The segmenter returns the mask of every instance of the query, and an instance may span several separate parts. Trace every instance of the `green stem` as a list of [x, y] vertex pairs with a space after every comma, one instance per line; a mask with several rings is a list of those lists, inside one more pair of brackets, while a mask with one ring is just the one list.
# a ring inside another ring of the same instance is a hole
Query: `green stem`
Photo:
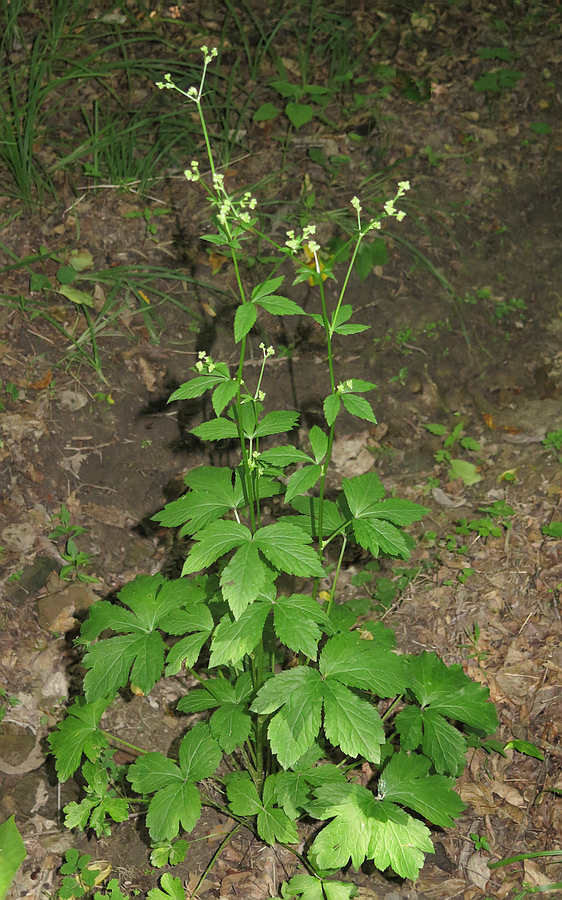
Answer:
[[99, 729], [100, 732], [112, 741], [117, 742], [143, 755], [145, 755], [148, 751], [138, 747], [102, 729]]
[[[230, 841], [236, 832], [243, 826], [244, 822], [239, 822], [226, 836], [222, 842], [204, 870], [200, 878], [191, 895], [191, 896], [196, 897], [207, 875], [211, 870], [225, 847]], [[229, 811], [224, 814], [231, 815]]]
[[340, 552], [330, 592], [330, 598], [328, 604], [327, 611], [328, 617], [330, 614], [336, 592], [339, 575], [347, 543], [347, 539], [344, 534]]

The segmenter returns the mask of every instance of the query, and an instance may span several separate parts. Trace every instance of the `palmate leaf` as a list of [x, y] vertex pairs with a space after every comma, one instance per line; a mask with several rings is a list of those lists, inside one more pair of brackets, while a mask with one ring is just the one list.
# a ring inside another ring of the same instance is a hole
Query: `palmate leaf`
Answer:
[[378, 782], [378, 794], [380, 798], [391, 800], [419, 813], [432, 823], [444, 828], [453, 826], [455, 817], [460, 816], [466, 805], [452, 788], [454, 780], [440, 775], [428, 775], [432, 760], [418, 754], [410, 754], [401, 752], [394, 755], [387, 764]]
[[252, 652], [261, 638], [266, 618], [271, 609], [271, 604], [256, 601], [243, 612], [238, 620], [232, 621], [229, 616], [224, 616], [217, 626], [214, 632], [211, 645], [211, 654], [209, 664], [211, 668], [222, 665], [236, 665], [247, 654]]
[[234, 548], [250, 542], [252, 538], [250, 530], [241, 523], [221, 520], [210, 524], [194, 535], [194, 540], [197, 542], [190, 551], [183, 566], [182, 575], [194, 573], [206, 568]]
[[252, 816], [257, 815], [257, 829], [262, 839], [271, 844], [278, 842], [289, 843], [298, 843], [298, 837], [294, 823], [290, 820], [284, 811], [276, 807], [276, 796], [275, 792], [276, 776], [269, 776], [265, 781], [261, 800], [247, 773], [231, 775], [226, 784], [229, 807], [236, 816]]
[[113, 603], [102, 601], [95, 603], [90, 609], [89, 617], [83, 624], [81, 630], [81, 640], [86, 643], [99, 636], [102, 631], [109, 629], [118, 632], [145, 634], [157, 627], [162, 619], [175, 610], [189, 597], [189, 586], [175, 582], [168, 582], [160, 574], [152, 576], [138, 576], [119, 591], [118, 597], [132, 612]]
[[272, 525], [266, 526], [258, 530], [254, 538], [255, 543], [271, 564], [281, 571], [295, 575], [304, 576], [323, 577], [324, 572], [317, 555], [310, 546], [311, 538], [304, 530], [294, 525], [287, 523], [282, 520]]
[[332, 677], [349, 686], [372, 692], [381, 698], [394, 696], [405, 692], [408, 686], [408, 671], [403, 658], [393, 653], [376, 641], [362, 639], [357, 632], [335, 635], [326, 643], [321, 656], [321, 670], [323, 675]]
[[319, 833], [312, 846], [311, 855], [320, 868], [345, 866], [350, 858], [357, 869], [367, 859], [372, 859], [377, 867], [382, 871], [390, 865], [399, 876], [415, 880], [424, 862], [424, 854], [433, 850], [429, 829], [388, 800], [376, 800], [366, 788], [353, 784], [329, 786], [316, 790], [317, 799], [307, 807], [312, 815], [320, 819], [332, 818], [331, 822]]
[[200, 467], [189, 472], [184, 482], [192, 489], [182, 497], [167, 504], [162, 511], [155, 514], [152, 518], [167, 527], [177, 527], [183, 525], [182, 534], [191, 534], [223, 516], [232, 509], [240, 507], [243, 503], [243, 493], [239, 481], [233, 488], [232, 479], [232, 469], [225, 467]]
[[56, 769], [59, 781], [64, 782], [75, 772], [79, 765], [84, 753], [90, 761], [98, 758], [100, 751], [108, 746], [109, 742], [107, 737], [98, 727], [99, 720], [110, 703], [110, 698], [106, 697], [91, 703], [85, 703], [81, 697], [69, 707], [66, 718], [58, 724], [56, 731], [49, 735], [48, 742], [55, 757]]
[[448, 667], [435, 653], [424, 651], [418, 656], [408, 658], [412, 676], [411, 689], [421, 705], [450, 718], [463, 722], [488, 734], [494, 733], [498, 727], [497, 711], [489, 699], [489, 689], [472, 680], [464, 673], [460, 664], [454, 664]]
[[247, 543], [238, 549], [222, 572], [220, 581], [224, 599], [228, 602], [234, 618], [238, 619], [248, 605], [255, 600], [266, 581], [268, 571], [260, 558], [257, 547], [251, 543]]
[[251, 706], [252, 711], [267, 715], [279, 710], [270, 721], [268, 731], [271, 747], [283, 767], [288, 768], [294, 765], [313, 744], [320, 730], [322, 706], [324, 705], [324, 729], [326, 736], [335, 746], [339, 746], [351, 756], [362, 755], [374, 762], [380, 761], [380, 747], [385, 739], [380, 716], [374, 706], [357, 696], [341, 683], [341, 674], [337, 678], [324, 674], [321, 656], [319, 672], [309, 667], [300, 666], [277, 674], [261, 688]]
[[314, 464], [305, 466], [291, 475], [287, 487], [285, 495], [285, 501], [290, 502], [295, 496], [303, 494], [310, 490], [316, 485], [322, 474], [322, 466]]
[[340, 683], [332, 679], [326, 679], [324, 686], [324, 733], [334, 747], [338, 747], [350, 757], [362, 756], [374, 763], [379, 763], [381, 755], [381, 746], [385, 741], [384, 729], [378, 711], [370, 704], [357, 696]]
[[140, 758], [128, 769], [127, 778], [138, 793], [155, 793], [149, 803], [147, 815], [147, 825], [153, 841], [173, 840], [177, 836], [180, 824], [188, 832], [192, 830], [198, 820], [201, 809], [201, 802], [198, 790], [194, 783], [208, 777], [214, 773], [222, 758], [222, 752], [216, 741], [211, 737], [208, 724], [197, 724], [182, 740], [179, 750], [179, 766], [159, 753], [151, 752]]
[[321, 606], [311, 596], [300, 594], [293, 594], [288, 597], [280, 596], [275, 603], [274, 612], [275, 631], [280, 641], [296, 653], [302, 652], [311, 659], [316, 659], [318, 643], [322, 634], [319, 624], [327, 625], [327, 617]]
[[351, 783], [322, 786], [315, 791], [316, 799], [308, 804], [308, 813], [321, 820], [331, 818], [332, 822], [320, 831], [312, 846], [312, 855], [319, 868], [340, 868], [347, 864], [351, 858], [353, 865], [358, 869], [367, 857], [371, 835], [370, 827], [377, 814], [377, 801], [371, 792], [364, 787]]
[[158, 629], [166, 630], [170, 633], [185, 633], [193, 624], [193, 614], [182, 608], [191, 598], [200, 596], [200, 588], [178, 580], [171, 582], [165, 581], [161, 575], [139, 577], [125, 586], [118, 594], [119, 599], [130, 608], [130, 612], [106, 601], [93, 605], [91, 617], [82, 625], [81, 638], [87, 642], [108, 628], [128, 632], [90, 645], [83, 664], [89, 670], [84, 680], [84, 689], [88, 702], [114, 694], [130, 679], [146, 695], [151, 691], [162, 672], [166, 647]]

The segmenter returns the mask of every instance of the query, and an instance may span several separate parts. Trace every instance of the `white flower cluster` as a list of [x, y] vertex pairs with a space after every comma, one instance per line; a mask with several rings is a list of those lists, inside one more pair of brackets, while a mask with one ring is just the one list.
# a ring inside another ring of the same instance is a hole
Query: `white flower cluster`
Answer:
[[164, 76], [165, 82], [157, 82], [156, 85], [159, 89], [175, 89], [176, 87], [175, 83], [171, 80], [171, 76], [169, 73]]
[[[394, 198], [387, 201], [384, 205], [384, 210], [387, 217], [394, 217], [400, 222], [405, 218], [406, 214], [404, 211], [395, 209], [395, 203], [406, 191], [410, 189], [410, 185], [409, 181], [403, 181], [398, 183], [398, 190]], [[362, 208], [358, 197], [354, 196], [350, 202], [354, 209], [356, 209], [359, 228], [361, 228], [361, 215]], [[372, 230], [381, 230], [381, 222], [379, 218], [371, 220], [362, 233], [365, 234]]]
[[[314, 225], [304, 227], [302, 236], [299, 238], [295, 237], [295, 232], [292, 230], [286, 232], [288, 240], [285, 241], [285, 246], [296, 252], [300, 249], [301, 245], [308, 240], [308, 238], [316, 233], [316, 226]], [[317, 252], [321, 247], [313, 241], [312, 241], [307, 243], [311, 253]]]
[[275, 351], [272, 345], [268, 346], [267, 348], [264, 343], [260, 343], [259, 348], [262, 352], [264, 356], [264, 359], [266, 359], [273, 355], [274, 355]]
[[212, 373], [216, 366], [211, 357], [207, 355], [203, 350], [198, 353], [198, 360], [195, 364], [195, 368], [198, 372], [202, 373], [203, 372]]
[[213, 48], [209, 51], [207, 46], [204, 45], [200, 48], [202, 53], [204, 54], [204, 65], [207, 66], [209, 65], [213, 58], [217, 57], [218, 53], [217, 48]]

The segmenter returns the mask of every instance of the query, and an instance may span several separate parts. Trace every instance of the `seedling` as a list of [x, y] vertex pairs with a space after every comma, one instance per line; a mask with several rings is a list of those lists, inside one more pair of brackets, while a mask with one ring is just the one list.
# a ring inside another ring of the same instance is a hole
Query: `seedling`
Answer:
[[146, 231], [150, 239], [156, 242], [158, 240], [156, 236], [158, 229], [157, 222], [153, 221], [153, 219], [170, 214], [172, 210], [165, 208], [153, 208], [145, 206], [143, 210], [135, 210], [124, 213], [124, 218], [143, 218], [146, 224]]
[[65, 856], [65, 861], [59, 870], [63, 876], [63, 883], [58, 893], [59, 900], [73, 900], [73, 898], [81, 898], [100, 882], [101, 870], [90, 864], [92, 858], [90, 854], [81, 855], [78, 850], [73, 848], [66, 851]]
[[48, 535], [49, 539], [57, 542], [64, 537], [64, 545], [59, 551], [62, 558], [68, 563], [60, 569], [59, 576], [62, 580], [76, 580], [87, 583], [98, 583], [99, 579], [86, 573], [81, 570], [89, 564], [94, 555], [79, 550], [74, 539], [90, 530], [85, 527], [70, 525], [70, 513], [63, 502], [60, 512], [52, 516], [52, 521], [58, 519], [59, 523], [53, 531]]
[[[514, 88], [522, 77], [524, 77], [524, 73], [508, 69], [498, 69], [486, 72], [475, 81], [473, 86], [475, 91], [480, 92], [488, 91], [494, 93], [499, 93]], [[506, 47], [497, 47], [495, 48], [482, 48], [477, 51], [477, 55], [482, 59], [509, 62], [513, 61], [517, 57]]]
[[468, 643], [461, 643], [460, 648], [469, 651], [466, 656], [467, 659], [476, 659], [478, 666], [488, 656], [490, 655], [490, 651], [482, 650], [478, 647], [481, 633], [478, 623], [474, 623], [473, 629], [465, 628], [465, 633]]
[[[14, 402], [18, 400], [20, 395], [17, 386], [12, 382], [7, 382], [4, 386], [0, 378], [0, 392], [5, 393], [10, 400]], [[4, 403], [0, 399], [0, 412], [4, 412], [6, 407]]]
[[14, 708], [22, 702], [14, 695], [9, 695], [5, 689], [0, 687], [0, 724], [9, 708]]
[[[557, 452], [558, 453], [562, 453], [562, 428], [555, 431], [548, 432], [542, 443], [544, 446]], [[559, 456], [558, 460], [562, 465], [562, 456]]]
[[485, 517], [471, 520], [463, 519], [459, 519], [456, 530], [458, 534], [465, 535], [472, 533], [477, 533], [481, 538], [492, 537], [501, 537], [503, 533], [511, 528], [511, 522], [506, 518], [501, 518], [500, 521], [493, 521], [501, 517], [510, 517], [515, 515], [515, 510], [503, 500], [498, 500], [489, 506], [479, 507], [478, 511], [488, 514]]
[[389, 383], [394, 383], [398, 382], [401, 386], [405, 386], [408, 376], [408, 367], [404, 367], [400, 369], [397, 375], [393, 376], [389, 379]]
[[499, 324], [505, 319], [513, 314], [516, 314], [515, 319], [521, 324], [524, 320], [524, 312], [527, 308], [525, 301], [521, 299], [512, 298], [507, 301], [498, 301], [492, 313], [495, 323]]
[[422, 566], [414, 566], [410, 568], [400, 567], [393, 567], [392, 578], [386, 577], [379, 574], [380, 566], [375, 560], [366, 564], [360, 572], [352, 577], [351, 582], [353, 586], [367, 588], [370, 596], [363, 601], [357, 600], [350, 602], [349, 606], [359, 615], [365, 615], [371, 609], [375, 612], [385, 612], [393, 605], [409, 584], [414, 580], [421, 570]]
[[484, 850], [491, 853], [491, 848], [488, 840], [485, 836], [479, 835], [476, 833], [470, 833], [469, 836], [474, 844], [474, 848], [476, 851], [480, 850]]
[[[125, 778], [146, 806], [146, 825], [152, 841], [167, 849], [180, 833], [194, 830], [204, 804], [252, 829], [262, 842], [292, 847], [306, 871], [283, 886], [283, 896], [350, 897], [354, 886], [335, 887], [328, 876], [351, 861], [357, 869], [368, 858], [382, 871], [389, 866], [402, 878], [415, 878], [432, 846], [428, 823], [447, 828], [465, 807], [451, 782], [464, 769], [468, 735], [493, 733], [499, 723], [487, 689], [467, 677], [459, 664], [448, 666], [434, 653], [396, 655], [394, 632], [375, 620], [357, 625], [357, 611], [340, 596], [339, 581], [347, 546], [356, 545], [372, 556], [408, 560], [416, 542], [407, 530], [427, 512], [423, 506], [387, 494], [374, 470], [342, 481], [341, 491], [328, 500], [326, 490], [337, 419], [342, 411], [375, 425], [377, 419], [366, 395], [376, 386], [359, 378], [338, 379], [333, 340], [365, 329], [352, 322], [353, 310], [344, 297], [360, 244], [384, 217], [403, 218], [395, 206], [409, 185], [403, 182], [377, 219], [364, 223], [359, 198], [351, 200], [357, 224], [351, 257], [332, 304], [324, 287], [330, 268], [322, 269], [313, 225], [289, 232], [283, 245], [259, 230], [252, 193], [231, 197], [216, 167], [202, 104], [206, 71], [217, 52], [203, 48], [204, 64], [200, 85], [180, 93], [197, 108], [206, 140], [210, 178], [204, 178], [195, 160], [185, 174], [209, 198], [216, 230], [203, 236], [211, 244], [231, 251], [238, 295], [232, 335], [240, 353], [233, 368], [202, 350], [188, 381], [172, 393], [171, 402], [210, 394], [212, 415], [192, 431], [201, 441], [237, 441], [239, 459], [231, 466], [201, 466], [186, 474], [186, 495], [166, 505], [154, 518], [164, 527], [177, 528], [192, 541], [180, 578], [169, 582], [160, 574], [139, 576], [119, 591], [119, 604], [104, 600], [93, 605], [78, 640], [84, 646], [84, 689], [49, 740], [61, 782], [82, 766], [87, 796], [64, 807], [68, 827], [93, 828], [99, 836], [127, 817], [131, 797], [117, 796], [100, 752], [117, 738], [99, 727], [101, 716], [125, 684], [138, 696], [147, 696], [161, 677], [189, 672], [197, 684], [178, 701], [177, 712], [200, 720], [186, 731], [173, 758], [141, 747]], [[255, 372], [244, 365], [248, 338], [263, 309], [275, 316], [306, 315], [296, 302], [280, 293], [284, 279], [275, 269], [248, 291], [237, 264], [242, 242], [257, 237], [270, 245], [278, 261], [296, 260], [295, 283], [312, 281], [318, 300], [308, 313], [325, 335], [326, 381], [322, 428], [316, 423], [298, 444], [285, 442], [300, 418], [294, 409], [268, 410], [265, 405], [271, 348], [261, 343], [262, 362]], [[182, 881], [165, 873], [152, 898], [184, 898]], [[319, 829], [305, 855], [299, 852], [299, 822], [313, 818]], [[351, 774], [366, 761], [374, 774], [368, 787], [356, 783]], [[299, 592], [284, 593], [279, 582], [283, 574], [304, 579]], [[315, 260], [313, 269], [301, 259], [304, 245]], [[169, 74], [159, 87], [178, 90]]]
[[438, 423], [425, 424], [424, 426], [430, 433], [443, 438], [443, 447], [434, 454], [436, 462], [440, 464], [449, 463], [448, 475], [451, 480], [459, 478], [468, 486], [481, 480], [476, 465], [465, 460], [452, 458], [452, 449], [457, 442], [464, 449], [470, 452], [478, 452], [482, 446], [472, 438], [463, 435], [464, 423], [460, 420], [450, 432], [445, 426]]

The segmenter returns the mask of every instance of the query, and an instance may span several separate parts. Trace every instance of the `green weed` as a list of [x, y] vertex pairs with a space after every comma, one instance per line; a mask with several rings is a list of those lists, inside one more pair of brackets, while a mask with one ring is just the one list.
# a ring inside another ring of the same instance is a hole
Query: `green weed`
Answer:
[[467, 485], [474, 484], [481, 480], [476, 465], [466, 460], [453, 458], [451, 453], [456, 443], [462, 448], [470, 452], [477, 452], [481, 450], [481, 445], [473, 439], [467, 436], [463, 436], [464, 423], [460, 420], [450, 432], [445, 425], [437, 423], [424, 424], [424, 428], [432, 434], [443, 438], [443, 444], [442, 449], [435, 452], [434, 456], [437, 464], [449, 464], [448, 477], [452, 480], [459, 478]]
[[59, 550], [60, 555], [66, 563], [59, 572], [59, 577], [63, 580], [75, 580], [85, 583], [96, 583], [100, 580], [96, 577], [87, 574], [82, 570], [89, 565], [93, 555], [79, 550], [76, 544], [75, 538], [87, 532], [88, 528], [71, 525], [69, 511], [63, 502], [59, 513], [52, 515], [52, 520], [59, 523], [48, 536], [50, 540], [60, 543], [60, 539], [63, 538], [62, 545]]
[[[202, 466], [187, 473], [185, 495], [167, 505], [154, 519], [193, 540], [179, 579], [167, 581], [160, 575], [138, 577], [119, 592], [120, 605], [104, 600], [93, 605], [79, 637], [84, 648], [85, 688], [49, 740], [61, 782], [82, 766], [87, 796], [64, 807], [67, 827], [93, 828], [99, 836], [128, 816], [129, 797], [115, 795], [112, 772], [100, 752], [118, 738], [98, 727], [103, 713], [126, 683], [138, 695], [148, 695], [162, 675], [177, 676], [185, 667], [198, 684], [178, 701], [177, 713], [204, 717], [184, 734], [174, 759], [143, 748], [125, 776], [147, 807], [146, 823], [151, 839], [166, 855], [181, 830], [191, 833], [205, 804], [251, 829], [263, 842], [289, 845], [306, 870], [282, 887], [283, 895], [352, 897], [353, 885], [335, 887], [330, 875], [350, 861], [357, 869], [368, 858], [382, 871], [389, 866], [401, 877], [415, 878], [433, 844], [427, 823], [449, 828], [465, 806], [451, 786], [464, 767], [469, 734], [483, 737], [497, 728], [497, 716], [486, 689], [432, 653], [396, 655], [394, 633], [375, 620], [357, 625], [357, 609], [341, 601], [338, 585], [347, 546], [357, 545], [372, 555], [408, 560], [416, 543], [406, 530], [425, 514], [425, 507], [387, 494], [374, 471], [342, 481], [342, 489], [329, 499], [326, 492], [337, 417], [343, 410], [365, 422], [377, 423], [367, 395], [375, 386], [361, 379], [338, 380], [332, 340], [365, 329], [355, 323], [345, 294], [361, 243], [385, 218], [404, 218], [396, 205], [409, 185], [403, 182], [377, 218], [363, 222], [360, 200], [352, 198], [357, 230], [336, 300], [330, 304], [323, 284], [333, 276], [333, 260], [322, 266], [314, 226], [289, 230], [282, 244], [259, 230], [255, 199], [249, 191], [233, 199], [217, 169], [202, 105], [206, 71], [217, 53], [204, 49], [204, 67], [200, 84], [180, 93], [197, 108], [207, 148], [208, 179], [195, 159], [185, 175], [209, 197], [214, 231], [203, 236], [213, 246], [230, 250], [239, 297], [232, 330], [239, 357], [233, 368], [202, 351], [189, 379], [172, 394], [173, 402], [210, 395], [213, 414], [192, 431], [201, 441], [236, 441], [239, 457], [235, 467]], [[250, 334], [264, 309], [273, 316], [306, 315], [296, 302], [283, 295], [279, 263], [296, 260], [295, 283], [312, 281], [319, 299], [310, 317], [325, 332], [326, 380], [323, 428], [315, 424], [301, 442], [285, 442], [299, 423], [296, 410], [266, 410], [268, 361], [275, 350], [261, 343], [261, 363], [250, 383], [245, 364]], [[238, 263], [245, 242], [260, 237], [278, 260], [264, 280], [247, 290]], [[314, 818], [320, 827], [305, 855], [297, 851], [299, 821]], [[154, 896], [184, 899], [182, 881], [165, 873]], [[278, 583], [281, 575], [304, 578], [302, 592], [284, 593]], [[351, 775], [365, 761], [374, 773], [369, 786], [358, 785]], [[159, 87], [178, 90], [169, 74]]]

